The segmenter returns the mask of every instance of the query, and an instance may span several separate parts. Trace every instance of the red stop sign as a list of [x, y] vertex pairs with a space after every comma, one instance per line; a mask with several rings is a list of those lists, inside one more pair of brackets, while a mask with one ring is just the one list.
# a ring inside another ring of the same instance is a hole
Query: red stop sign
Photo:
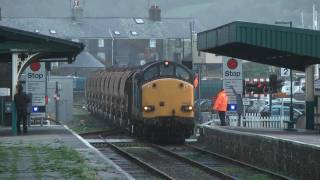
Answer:
[[227, 63], [227, 67], [232, 70], [237, 68], [238, 64], [237, 60], [232, 58], [230, 59], [229, 59]]
[[38, 62], [34, 63], [33, 62], [30, 66], [30, 69], [33, 71], [37, 71], [41, 68], [41, 64]]

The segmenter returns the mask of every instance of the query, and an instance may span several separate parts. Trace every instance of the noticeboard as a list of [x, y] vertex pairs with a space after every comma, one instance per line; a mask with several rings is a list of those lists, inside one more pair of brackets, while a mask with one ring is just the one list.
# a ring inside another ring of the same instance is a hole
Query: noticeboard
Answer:
[[10, 96], [10, 88], [0, 88], [0, 97], [6, 96]]

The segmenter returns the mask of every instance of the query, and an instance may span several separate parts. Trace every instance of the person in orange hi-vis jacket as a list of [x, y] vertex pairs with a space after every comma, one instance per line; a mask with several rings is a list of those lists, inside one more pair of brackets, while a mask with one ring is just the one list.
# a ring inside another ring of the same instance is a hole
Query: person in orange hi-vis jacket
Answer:
[[217, 96], [215, 101], [214, 104], [213, 109], [217, 111], [218, 111], [221, 124], [221, 126], [225, 126], [226, 125], [225, 120], [225, 114], [227, 110], [228, 98], [228, 97], [224, 89], [221, 89]]
[[193, 83], [195, 89], [196, 87], [197, 89], [199, 81], [198, 78], [199, 78], [197, 73], [196, 72]]

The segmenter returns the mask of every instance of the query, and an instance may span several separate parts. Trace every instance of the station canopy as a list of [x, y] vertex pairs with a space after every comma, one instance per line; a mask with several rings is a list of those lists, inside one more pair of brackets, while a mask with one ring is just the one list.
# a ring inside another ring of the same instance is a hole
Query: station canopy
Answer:
[[[12, 53], [25, 53], [29, 54], [38, 53], [37, 58], [43, 61], [66, 61], [70, 63], [74, 61], [76, 56], [83, 50], [84, 46], [82, 43], [78, 43], [58, 38], [39, 34], [40, 33], [35, 33], [21, 30], [7, 27], [3, 26], [0, 26], [0, 62], [10, 62], [11, 60]], [[55, 58], [55, 60], [49, 59], [51, 58]], [[42, 60], [46, 58], [48, 60]]]
[[242, 59], [259, 63], [288, 68], [301, 71], [304, 71], [306, 66], [316, 64], [320, 64], [320, 31], [306, 29], [285, 27], [286, 26], [270, 25], [236, 21], [211, 30], [198, 33], [198, 50], [205, 52]]

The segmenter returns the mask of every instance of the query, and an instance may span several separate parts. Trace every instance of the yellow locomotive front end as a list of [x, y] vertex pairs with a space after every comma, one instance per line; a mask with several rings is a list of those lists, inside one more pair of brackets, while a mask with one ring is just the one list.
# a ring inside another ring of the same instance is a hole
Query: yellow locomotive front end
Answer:
[[179, 64], [165, 61], [166, 62], [155, 64], [144, 71], [141, 88], [141, 114], [143, 122], [144, 136], [152, 136], [169, 139], [174, 138], [182, 140], [189, 137], [193, 134], [194, 124], [194, 88], [192, 82], [193, 77], [191, 72], [185, 67]]
[[194, 105], [193, 91], [193, 87], [190, 83], [177, 79], [167, 78], [162, 79], [158, 79], [147, 83], [142, 86], [142, 100], [143, 114], [143, 118], [148, 119], [165, 117], [170, 118], [182, 119], [186, 120], [191, 118], [192, 119], [194, 118], [193, 103]]

